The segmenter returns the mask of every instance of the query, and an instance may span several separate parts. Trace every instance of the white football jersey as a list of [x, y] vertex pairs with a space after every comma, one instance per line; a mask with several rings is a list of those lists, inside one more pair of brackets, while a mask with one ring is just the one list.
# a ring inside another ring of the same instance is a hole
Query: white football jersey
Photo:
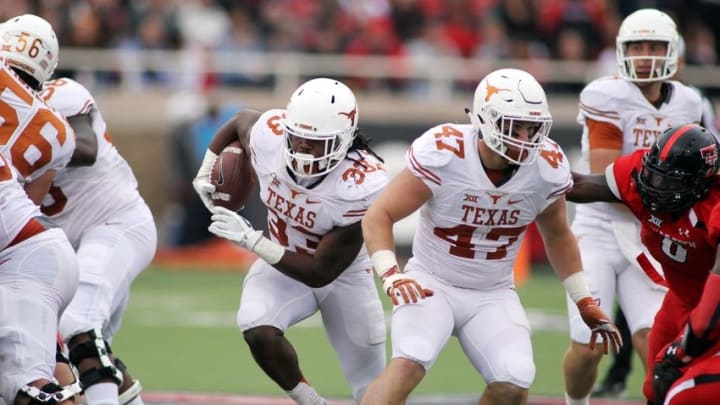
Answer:
[[53, 218], [56, 223], [63, 228], [71, 242], [76, 245], [84, 229], [91, 225], [100, 223], [110, 216], [141, 200], [137, 188], [138, 184], [131, 168], [112, 143], [106, 124], [92, 96], [87, 89], [76, 81], [66, 78], [62, 78], [46, 83], [42, 96], [48, 105], [66, 117], [70, 117], [82, 114], [90, 114], [97, 141], [98, 149], [95, 163], [89, 166], [67, 167], [59, 171], [56, 175], [48, 195], [43, 199], [42, 211]]
[[[623, 135], [621, 154], [625, 155], [642, 148], [650, 148], [661, 133], [666, 129], [672, 126], [701, 121], [702, 113], [702, 100], [697, 91], [677, 81], [668, 81], [671, 90], [667, 100], [658, 108], [651, 104], [644, 96], [636, 84], [614, 76], [609, 76], [594, 80], [584, 88], [580, 95], [579, 110], [577, 122], [584, 127], [581, 142], [581, 161], [576, 170], [580, 173], [589, 173], [589, 143], [586, 119], [609, 123], [619, 128]], [[611, 203], [594, 203], [592, 204], [578, 204], [576, 212], [576, 221], [609, 221], [615, 219], [630, 220], [630, 216], [616, 209]]]
[[29, 87], [0, 59], [0, 143], [0, 149], [18, 173], [20, 184], [30, 183], [50, 170], [57, 170], [65, 166], [69, 161], [75, 148], [75, 138], [72, 129], [64, 118], [45, 104], [35, 92]]
[[443, 124], [430, 129], [413, 142], [406, 155], [406, 163], [409, 169], [432, 190], [433, 196], [422, 207], [412, 247], [413, 256], [408, 266], [416, 266], [455, 286], [476, 289], [493, 289], [513, 286], [512, 267], [527, 226], [549, 205], [572, 188], [573, 183], [567, 158], [557, 143], [547, 139], [535, 164], [517, 166], [517, 172], [505, 183], [497, 188], [488, 177], [480, 159], [477, 146], [478, 136], [471, 125]]
[[28, 221], [32, 218], [41, 215], [39, 208], [31, 201], [18, 181], [17, 174], [4, 155], [0, 151], [0, 251], [6, 248], [20, 232]]
[[[260, 197], [268, 210], [268, 230], [272, 240], [292, 251], [313, 254], [321, 238], [335, 227], [349, 225], [360, 221], [371, 203], [388, 182], [388, 177], [381, 163], [372, 155], [355, 151], [349, 152], [348, 157], [317, 184], [308, 188], [298, 185], [288, 173], [285, 157], [285, 140], [280, 122], [285, 110], [271, 109], [262, 114], [251, 130], [249, 142], [253, 166], [257, 174]], [[354, 270], [364, 270], [372, 268], [364, 246], [352, 266]]]

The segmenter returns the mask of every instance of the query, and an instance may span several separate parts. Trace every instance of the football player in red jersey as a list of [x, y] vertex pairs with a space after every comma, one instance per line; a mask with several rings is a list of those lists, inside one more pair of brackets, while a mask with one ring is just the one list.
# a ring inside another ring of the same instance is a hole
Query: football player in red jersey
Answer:
[[[642, 391], [651, 404], [717, 404], [717, 395], [720, 391], [720, 293], [720, 261], [718, 257], [718, 245], [720, 241], [720, 184], [718, 180], [718, 143], [712, 134], [701, 126], [690, 124], [669, 128], [660, 136], [650, 150], [641, 150], [619, 158], [606, 168], [605, 175], [581, 175], [573, 172], [575, 187], [568, 195], [569, 201], [582, 202], [604, 201], [613, 202], [622, 201], [641, 222], [641, 239], [646, 250], [661, 264], [663, 274], [648, 274], [654, 278], [663, 277], [669, 288], [661, 308], [657, 314], [649, 338], [648, 373]], [[648, 263], [642, 250], [637, 257], [639, 264]]]

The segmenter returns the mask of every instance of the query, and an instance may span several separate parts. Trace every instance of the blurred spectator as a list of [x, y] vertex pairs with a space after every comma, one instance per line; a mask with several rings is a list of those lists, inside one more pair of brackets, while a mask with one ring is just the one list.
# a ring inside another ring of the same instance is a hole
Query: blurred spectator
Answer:
[[[571, 62], [583, 62], [590, 61], [590, 48], [585, 37], [581, 31], [576, 28], [567, 27], [559, 30], [556, 36], [555, 47], [552, 53], [553, 59], [560, 61], [567, 62], [564, 66], [564, 71], [576, 77], [578, 76], [582, 77], [586, 66], [579, 63], [575, 64]], [[584, 83], [555, 83], [544, 85], [548, 92], [559, 92], [578, 93], [584, 88]]]
[[448, 9], [445, 26], [445, 35], [454, 43], [456, 48], [460, 51], [460, 55], [464, 57], [468, 57], [472, 55], [474, 50], [479, 42], [478, 34], [478, 30], [475, 23], [476, 19], [469, 11], [467, 7], [467, 1], [463, 0], [453, 0], [448, 2]]
[[588, 82], [599, 77], [617, 74], [618, 66], [616, 51], [616, 37], [621, 21], [620, 14], [609, 8], [601, 29], [603, 46], [598, 55], [596, 68], [594, 72], [589, 72], [586, 76]]
[[399, 39], [404, 42], [411, 41], [419, 36], [423, 28], [426, 24], [426, 15], [423, 9], [420, 1], [414, 0], [392, 0], [391, 5], [390, 18], [395, 28], [396, 33]]
[[[442, 67], [442, 58], [447, 57], [456, 57], [460, 56], [461, 51], [457, 44], [445, 35], [445, 29], [443, 24], [437, 20], [423, 26], [418, 37], [407, 42], [405, 48], [406, 54], [410, 63], [409, 67], [416, 71], [431, 71]], [[410, 92], [420, 99], [428, 96], [429, 84], [427, 80], [421, 79], [412, 79], [409, 83], [408, 88]]]
[[138, 88], [148, 84], [172, 84], [178, 82], [174, 74], [176, 62], [170, 59], [163, 53], [149, 54], [149, 64], [154, 66], [143, 65], [137, 53], [128, 51], [138, 50], [157, 51], [165, 51], [177, 48], [176, 38], [171, 35], [172, 30], [170, 26], [171, 22], [168, 15], [156, 12], [152, 12], [143, 15], [138, 23], [136, 36], [130, 36], [121, 41], [119, 48], [119, 59], [123, 72], [128, 72], [122, 80], [133, 87]]
[[574, 31], [573, 36], [579, 35], [583, 40], [585, 49], [584, 53], [589, 58], [595, 58], [602, 47], [602, 29], [606, 14], [605, 1], [597, 0], [550, 0], [540, 9], [541, 13], [538, 23], [542, 32], [548, 43], [556, 43], [563, 40], [562, 36], [567, 34], [568, 30]]
[[191, 47], [196, 45], [207, 48], [212, 48], [216, 46], [227, 37], [230, 30], [230, 19], [226, 10], [222, 9], [215, 0], [184, 0], [181, 7], [178, 7], [177, 16], [177, 23], [178, 29], [183, 39], [184, 44]]
[[[167, 87], [205, 89], [218, 85], [241, 86], [264, 86], [273, 84], [273, 74], [234, 74], [233, 66], [257, 63], [245, 51], [264, 55], [273, 52], [394, 56], [402, 56], [409, 46], [415, 54], [429, 36], [439, 35], [438, 23], [446, 40], [437, 37], [433, 40], [453, 44], [445, 53], [486, 60], [490, 64], [502, 57], [525, 62], [516, 64], [543, 79], [547, 73], [543, 62], [551, 57], [567, 60], [611, 60], [614, 38], [618, 20], [639, 7], [659, 7], [673, 13], [688, 42], [687, 60], [690, 65], [715, 65], [719, 63], [720, 1], [716, 0], [475, 0], [242, 0], [6, 0], [0, 10], [0, 19], [29, 12], [41, 15], [51, 21], [63, 46], [120, 49], [120, 58], [118, 66], [131, 75], [121, 78], [134, 87], [155, 83]], [[404, 89], [407, 84], [402, 77], [406, 68], [398, 57], [395, 78], [379, 80], [365, 77], [354, 79], [354, 86], [395, 90]], [[137, 55], [134, 50], [183, 50], [178, 59], [159, 52]], [[239, 59], [207, 57], [215, 50], [243, 53]], [[118, 73], [106, 72], [91, 78], [100, 82], [118, 82]], [[363, 67], [351, 65], [361, 75]], [[76, 78], [74, 72], [58, 72]], [[455, 87], [465, 88], [464, 83], [458, 82]], [[588, 77], [596, 77], [595, 72], [588, 72]]]
[[[375, 19], [373, 20], [367, 20], [362, 26], [359, 32], [347, 46], [345, 51], [348, 55], [357, 56], [368, 56], [372, 55], [393, 56], [400, 56], [404, 54], [404, 50], [402, 42], [397, 37], [389, 19]], [[362, 74], [358, 74], [358, 77], [348, 79], [348, 85], [352, 88], [373, 88], [382, 87], [386, 88], [397, 89], [402, 86], [402, 81], [400, 77], [404, 76], [402, 62], [398, 57], [396, 69], [397, 77], [386, 80], [374, 79], [371, 78], [361, 79]], [[351, 72], [357, 68], [354, 66], [347, 66]]]
[[[251, 17], [248, 11], [239, 7], [233, 7], [230, 12], [230, 33], [219, 44], [217, 50], [243, 54], [242, 63], [251, 65], [254, 61], [251, 53], [261, 52], [264, 48], [264, 44], [255, 27], [251, 20]], [[236, 73], [226, 73], [220, 73], [219, 83], [225, 85], [243, 85], [260, 83], [267, 78], [260, 75], [248, 75]]]
[[510, 56], [509, 47], [509, 39], [504, 25], [498, 19], [490, 17], [483, 20], [480, 26], [482, 39], [474, 52], [474, 56], [478, 58], [491, 60], [496, 59], [508, 58]]

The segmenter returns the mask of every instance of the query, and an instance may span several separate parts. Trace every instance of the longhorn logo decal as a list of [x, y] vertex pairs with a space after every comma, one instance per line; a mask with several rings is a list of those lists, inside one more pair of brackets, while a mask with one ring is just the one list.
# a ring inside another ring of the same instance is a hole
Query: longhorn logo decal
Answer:
[[352, 110], [348, 112], [339, 112], [338, 115], [343, 115], [347, 117], [351, 122], [351, 126], [354, 126], [357, 112], [357, 107]]

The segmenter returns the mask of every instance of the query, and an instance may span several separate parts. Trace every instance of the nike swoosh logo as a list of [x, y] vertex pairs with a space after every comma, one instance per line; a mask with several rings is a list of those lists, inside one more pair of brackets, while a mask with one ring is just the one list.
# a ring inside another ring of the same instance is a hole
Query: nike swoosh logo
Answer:
[[217, 178], [216, 182], [218, 186], [222, 186], [224, 182], [224, 177], [222, 167], [223, 167], [222, 162], [222, 156], [220, 156], [218, 161], [218, 165], [219, 169], [217, 172]]
[[520, 202], [524, 200], [523, 199], [515, 200], [514, 201], [509, 199], [508, 201], [508, 205], [512, 205]]
[[314, 200], [306, 199], [306, 203], [309, 204], [318, 204], [322, 202], [318, 200], [319, 201]]

